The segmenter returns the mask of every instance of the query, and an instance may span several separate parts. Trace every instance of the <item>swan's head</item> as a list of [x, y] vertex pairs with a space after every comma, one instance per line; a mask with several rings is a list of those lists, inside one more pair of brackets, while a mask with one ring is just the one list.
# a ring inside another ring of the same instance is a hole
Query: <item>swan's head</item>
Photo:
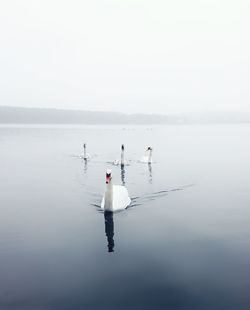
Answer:
[[124, 151], [124, 144], [121, 145], [121, 150]]
[[109, 184], [111, 182], [112, 176], [112, 172], [109, 168], [106, 172], [106, 184]]
[[153, 149], [153, 148], [149, 146], [147, 149], [147, 151], [152, 151]]

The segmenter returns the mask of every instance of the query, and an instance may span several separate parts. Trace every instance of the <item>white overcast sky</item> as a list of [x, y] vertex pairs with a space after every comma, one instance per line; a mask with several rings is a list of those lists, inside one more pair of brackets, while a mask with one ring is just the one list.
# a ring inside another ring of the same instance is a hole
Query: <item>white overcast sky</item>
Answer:
[[210, 110], [223, 111], [250, 111], [250, 0], [67, 0], [0, 0], [0, 105], [13, 106], [69, 108], [87, 110], [110, 110], [131, 113], [135, 112], [154, 113], [197, 112]]

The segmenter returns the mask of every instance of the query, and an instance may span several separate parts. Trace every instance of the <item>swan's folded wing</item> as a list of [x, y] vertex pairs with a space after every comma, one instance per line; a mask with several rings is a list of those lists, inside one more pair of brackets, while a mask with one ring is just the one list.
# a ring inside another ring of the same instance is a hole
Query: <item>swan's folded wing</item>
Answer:
[[113, 188], [113, 207], [114, 211], [126, 209], [124, 208], [128, 207], [131, 202], [131, 200], [129, 197], [127, 189], [123, 186], [121, 186], [115, 185]]

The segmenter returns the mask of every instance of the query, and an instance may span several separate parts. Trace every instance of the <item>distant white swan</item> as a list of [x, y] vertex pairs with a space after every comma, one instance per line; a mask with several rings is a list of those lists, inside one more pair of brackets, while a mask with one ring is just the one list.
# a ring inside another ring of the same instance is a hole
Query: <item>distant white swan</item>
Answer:
[[83, 144], [84, 152], [82, 158], [85, 160], [89, 160], [91, 157], [89, 153], [87, 153], [86, 147], [86, 143]]
[[124, 156], [124, 146], [122, 143], [121, 148], [121, 159], [117, 159], [112, 163], [115, 165], [119, 166], [119, 165], [121, 166], [128, 165], [127, 161], [125, 161]]
[[115, 212], [113, 211], [123, 210], [127, 208], [130, 204], [131, 203], [131, 199], [129, 197], [127, 189], [123, 186], [113, 185], [112, 178], [112, 172], [111, 170], [107, 170], [106, 175], [106, 189], [101, 203], [101, 207], [104, 211]]
[[142, 158], [140, 160], [141, 163], [151, 163], [149, 164], [153, 163], [152, 157], [152, 153], [153, 149], [152, 147], [148, 147], [146, 151], [144, 156], [142, 156]]

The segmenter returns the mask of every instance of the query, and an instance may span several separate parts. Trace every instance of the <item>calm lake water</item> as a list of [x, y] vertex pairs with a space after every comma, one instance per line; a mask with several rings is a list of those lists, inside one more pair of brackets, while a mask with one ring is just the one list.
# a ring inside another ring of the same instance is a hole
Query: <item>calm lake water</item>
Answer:
[[[26, 126], [0, 127], [0, 309], [32, 310], [128, 309], [235, 310], [250, 309], [250, 125], [173, 126], [161, 127], [123, 126], [92, 126], [85, 127], [69, 126]], [[112, 168], [114, 184], [125, 184], [132, 199], [132, 206], [126, 210], [105, 218], [99, 207], [105, 185], [105, 172], [107, 168]], [[121, 143], [125, 143], [125, 157], [131, 161], [124, 171], [107, 163], [119, 157]], [[153, 145], [154, 162], [151, 167], [137, 162], [148, 145]], [[86, 164], [79, 158], [85, 141], [93, 159]]]

